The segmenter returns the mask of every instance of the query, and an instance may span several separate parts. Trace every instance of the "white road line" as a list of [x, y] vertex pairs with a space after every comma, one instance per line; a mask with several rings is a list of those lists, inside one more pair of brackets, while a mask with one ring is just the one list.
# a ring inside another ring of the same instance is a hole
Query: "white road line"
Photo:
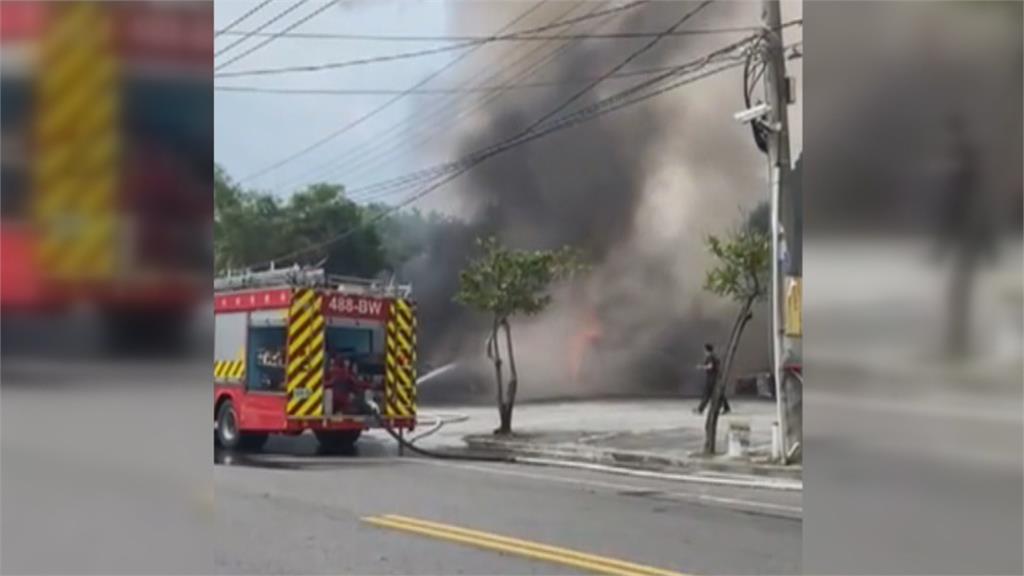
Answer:
[[682, 482], [688, 482], [735, 487], [767, 489], [786, 491], [802, 491], [802, 482], [783, 480], [738, 479], [696, 475], [665, 473], [643, 470], [638, 470], [593, 463], [568, 461], [557, 459], [516, 457], [516, 463], [534, 464], [542, 466], [549, 466], [582, 469], [636, 477]]
[[654, 492], [666, 498], [688, 502], [709, 502], [738, 507], [750, 511], [769, 511], [782, 512], [789, 516], [802, 517], [802, 507], [743, 499], [715, 496], [691, 492], [665, 491], [647, 486], [613, 483], [588, 479], [568, 478], [557, 476], [529, 473], [520, 470], [415, 458], [405, 461], [442, 467], [470, 470], [494, 475], [519, 477], [546, 482], [568, 484], [576, 486], [587, 486], [625, 492]]

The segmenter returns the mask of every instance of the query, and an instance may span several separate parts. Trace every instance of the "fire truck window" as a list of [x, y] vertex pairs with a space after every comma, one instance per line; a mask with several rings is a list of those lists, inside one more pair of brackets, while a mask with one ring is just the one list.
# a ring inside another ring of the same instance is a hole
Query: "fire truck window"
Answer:
[[284, 327], [257, 327], [251, 329], [249, 334], [248, 387], [253, 390], [272, 391], [279, 391], [284, 389], [285, 383], [285, 367], [286, 333]]
[[373, 331], [368, 329], [341, 327], [328, 327], [326, 338], [329, 357], [340, 355], [364, 363], [375, 352], [373, 348]]

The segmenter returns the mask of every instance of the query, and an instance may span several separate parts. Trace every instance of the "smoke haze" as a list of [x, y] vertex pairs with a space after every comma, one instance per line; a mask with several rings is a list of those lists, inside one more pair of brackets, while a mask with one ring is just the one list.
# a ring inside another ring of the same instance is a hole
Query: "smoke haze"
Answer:
[[[475, 237], [493, 235], [515, 248], [553, 248], [568, 244], [584, 250], [594, 267], [585, 280], [559, 289], [551, 308], [540, 317], [513, 321], [522, 397], [697, 391], [695, 366], [704, 340], [724, 346], [736, 306], [700, 290], [708, 262], [702, 240], [707, 233], [722, 233], [742, 223], [745, 213], [767, 198], [766, 166], [747, 129], [731, 119], [743, 107], [741, 70], [734, 69], [518, 148], [487, 161], [452, 183], [439, 201], [465, 219], [436, 233], [423, 256], [406, 267], [419, 298], [425, 357], [439, 365], [458, 357], [471, 363], [482, 361], [486, 319], [451, 304], [459, 270], [472, 254]], [[454, 157], [459, 157], [518, 133], [586, 85], [575, 82], [542, 91], [518, 91], [494, 100], [467, 128], [452, 135]], [[536, 73], [545, 80], [600, 76], [649, 40], [580, 40]], [[742, 33], [668, 37], [628, 66], [632, 69], [686, 62], [739, 39]], [[647, 5], [615, 18], [584, 23], [571, 32], [660, 31], [698, 4], [677, 2]], [[756, 24], [760, 18], [755, 4], [718, 2], [705, 8], [682, 28], [707, 28]], [[767, 367], [767, 307], [761, 306], [744, 336], [733, 375]], [[487, 12], [460, 4], [456, 27], [477, 32], [495, 30], [524, 9], [510, 2], [505, 9]], [[585, 358], [581, 378], [573, 379], [570, 368], [575, 342], [588, 327], [599, 333]], [[568, 112], [637, 83], [637, 78], [609, 79], [568, 108]], [[565, 8], [555, 5], [539, 10], [520, 27], [540, 26], [558, 18]], [[488, 54], [490, 68], [503, 66], [517, 46]], [[595, 9], [585, 3], [571, 18]], [[489, 391], [492, 373], [480, 372]]]

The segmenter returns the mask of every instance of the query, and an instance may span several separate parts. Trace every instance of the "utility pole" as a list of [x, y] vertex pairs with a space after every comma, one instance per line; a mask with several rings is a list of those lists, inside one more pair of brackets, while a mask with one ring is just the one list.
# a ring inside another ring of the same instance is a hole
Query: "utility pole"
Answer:
[[[765, 93], [770, 110], [766, 117], [769, 164], [772, 255], [772, 365], [776, 391], [777, 414], [779, 429], [779, 445], [783, 462], [787, 462], [789, 453], [786, 402], [787, 396], [783, 386], [783, 366], [799, 361], [801, 344], [799, 325], [799, 275], [793, 276], [792, 263], [800, 261], [801, 251], [799, 233], [795, 238], [790, 234], [799, 227], [798, 216], [802, 207], [784, 195], [790, 188], [787, 184], [791, 169], [788, 118], [787, 108], [791, 101], [790, 83], [786, 73], [779, 0], [762, 0], [762, 20], [765, 31]], [[796, 290], [796, 318], [790, 317], [794, 308], [792, 300], [783, 305], [787, 296], [792, 296]]]

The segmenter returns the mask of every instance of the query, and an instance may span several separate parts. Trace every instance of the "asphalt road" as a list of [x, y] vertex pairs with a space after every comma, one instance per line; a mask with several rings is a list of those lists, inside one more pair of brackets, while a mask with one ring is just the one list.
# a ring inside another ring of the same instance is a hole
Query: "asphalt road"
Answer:
[[308, 440], [271, 442], [271, 454], [247, 458], [220, 454], [215, 473], [217, 533], [216, 565], [224, 573], [497, 574], [636, 573], [680, 573], [783, 574], [801, 570], [800, 493], [731, 488], [608, 475], [596, 472], [506, 464], [457, 462], [392, 456], [387, 440], [370, 436], [355, 457], [312, 456]]

